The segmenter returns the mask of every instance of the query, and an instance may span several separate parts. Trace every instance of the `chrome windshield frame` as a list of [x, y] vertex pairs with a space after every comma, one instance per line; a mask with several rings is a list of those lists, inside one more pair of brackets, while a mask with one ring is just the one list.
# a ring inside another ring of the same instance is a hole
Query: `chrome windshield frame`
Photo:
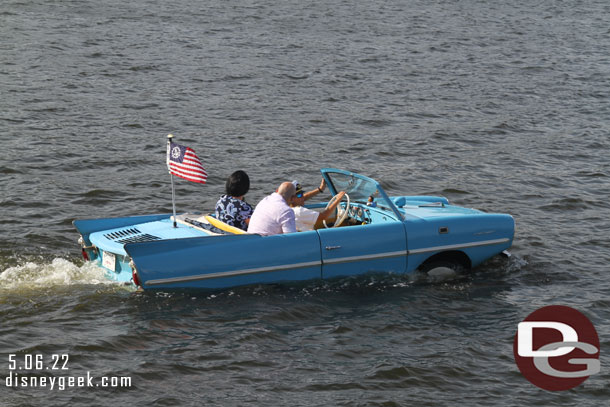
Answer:
[[[375, 191], [378, 193], [379, 198], [382, 198], [385, 203], [383, 207], [389, 206], [390, 211], [394, 213], [400, 221], [401, 220], [405, 219], [398, 209], [377, 181], [369, 177], [349, 171], [333, 168], [322, 168], [321, 172], [333, 196], [339, 192], [333, 182], [332, 174], [340, 174], [344, 176], [358, 179], [363, 182], [371, 184], [375, 187]], [[345, 191], [349, 194], [351, 192]]]

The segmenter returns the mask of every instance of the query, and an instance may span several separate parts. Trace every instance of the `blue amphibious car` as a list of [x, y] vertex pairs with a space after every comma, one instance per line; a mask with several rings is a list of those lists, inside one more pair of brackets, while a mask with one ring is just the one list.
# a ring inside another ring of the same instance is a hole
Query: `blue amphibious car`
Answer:
[[[389, 197], [376, 180], [351, 172], [330, 168], [321, 170], [333, 195], [342, 190], [347, 192], [337, 211], [334, 223], [309, 231], [270, 236], [251, 235], [218, 221], [213, 216], [186, 214], [176, 216], [176, 227], [170, 214], [84, 220], [75, 220], [74, 225], [81, 235], [80, 241], [85, 259], [96, 262], [106, 269], [108, 275], [114, 280], [133, 283], [144, 289], [208, 288], [214, 289], [243, 285], [314, 279], [327, 279], [373, 272], [408, 273], [416, 271], [426, 272], [439, 267], [468, 270], [509, 248], [512, 244], [515, 226], [513, 218], [506, 214], [491, 214], [450, 204], [446, 198], [427, 196], [407, 196]], [[305, 205], [314, 210], [324, 210], [326, 202]]]

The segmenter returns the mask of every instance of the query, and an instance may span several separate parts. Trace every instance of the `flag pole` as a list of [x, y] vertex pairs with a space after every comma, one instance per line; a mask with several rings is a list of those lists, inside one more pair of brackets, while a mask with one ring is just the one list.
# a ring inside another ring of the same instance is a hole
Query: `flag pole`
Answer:
[[[175, 191], [173, 179], [173, 173], [172, 175], [170, 171], [170, 176], [172, 191], [172, 196], [173, 218], [173, 227], [177, 229], [176, 214], [175, 195]], [[169, 159], [171, 152], [170, 150], [172, 141], [174, 136], [172, 134], [168, 134], [167, 139], [168, 139], [167, 146], [167, 156], [168, 170], [169, 168]]]

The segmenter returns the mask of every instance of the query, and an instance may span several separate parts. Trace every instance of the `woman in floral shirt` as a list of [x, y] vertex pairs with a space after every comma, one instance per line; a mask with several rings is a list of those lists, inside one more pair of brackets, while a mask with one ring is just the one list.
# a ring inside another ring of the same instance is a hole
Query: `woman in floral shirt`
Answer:
[[216, 218], [228, 224], [239, 228], [246, 231], [253, 209], [243, 198], [249, 190], [250, 183], [248, 175], [244, 171], [240, 170], [235, 172], [227, 179], [226, 186], [226, 194], [221, 196], [217, 203], [215, 208]]

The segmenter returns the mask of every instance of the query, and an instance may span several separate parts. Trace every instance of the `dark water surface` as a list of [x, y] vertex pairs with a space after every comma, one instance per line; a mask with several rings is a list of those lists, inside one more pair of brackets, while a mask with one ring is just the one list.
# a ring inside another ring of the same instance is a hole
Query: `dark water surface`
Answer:
[[[551, 1], [304, 1], [4, 0], [0, 9], [0, 345], [0, 404], [8, 406], [188, 406], [192, 405], [401, 406], [507, 405], [601, 406], [609, 401], [610, 237], [610, 3], [604, 0], [571, 2]], [[298, 179], [311, 189], [319, 183], [321, 167], [332, 166], [356, 171], [380, 180], [390, 194], [440, 194], [463, 206], [513, 214], [518, 224], [512, 259], [495, 259], [464, 280], [432, 284], [390, 275], [293, 285], [248, 287], [212, 293], [139, 293], [105, 281], [99, 269], [82, 263], [72, 219], [172, 211], [170, 182], [165, 165], [165, 136], [170, 133], [197, 151], [210, 175], [207, 186], [177, 181], [178, 211], [211, 210], [232, 170], [246, 169], [253, 183], [246, 200], [254, 204], [283, 180]], [[569, 305], [588, 315], [600, 334], [602, 371], [568, 392], [545, 392], [526, 381], [513, 361], [512, 344], [518, 322], [539, 307], [554, 304]], [[40, 376], [130, 376], [133, 386], [121, 389], [8, 388], [9, 355], [69, 355], [68, 371], [33, 372]]]

